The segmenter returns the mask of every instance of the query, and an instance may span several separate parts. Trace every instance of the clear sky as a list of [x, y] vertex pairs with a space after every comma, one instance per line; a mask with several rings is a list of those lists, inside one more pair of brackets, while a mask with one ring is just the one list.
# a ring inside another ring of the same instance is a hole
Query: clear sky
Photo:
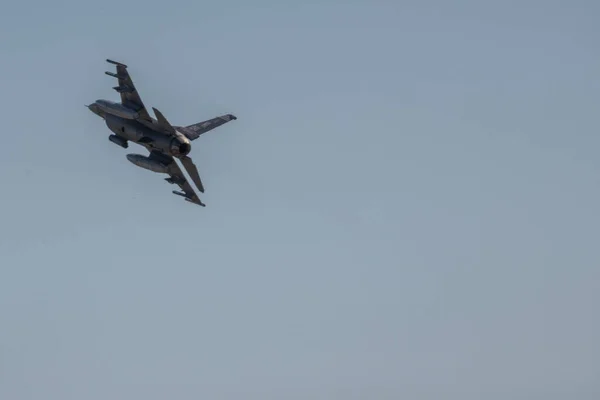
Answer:
[[[596, 1], [265, 1], [32, 1], [4, 2], [0, 16], [0, 99], [2, 130], [0, 221], [0, 400], [383, 399], [579, 399], [600, 399], [600, 4]], [[239, 118], [195, 140], [192, 154], [206, 187], [205, 209], [182, 201], [160, 175], [133, 166], [124, 155], [147, 152], [134, 144], [127, 151], [108, 141], [109, 131], [101, 120], [83, 106], [99, 99], [118, 99], [106, 57], [126, 63], [146, 105], [158, 108], [175, 124], [187, 125], [229, 112]]]

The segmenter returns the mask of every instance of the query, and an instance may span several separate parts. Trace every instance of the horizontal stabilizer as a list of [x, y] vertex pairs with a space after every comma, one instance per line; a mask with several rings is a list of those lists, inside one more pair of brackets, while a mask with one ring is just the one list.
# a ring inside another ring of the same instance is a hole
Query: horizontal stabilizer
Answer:
[[220, 116], [214, 118], [185, 127], [182, 131], [190, 140], [195, 140], [201, 135], [218, 127], [230, 121], [238, 119], [235, 115], [231, 114], [228, 114]]
[[204, 193], [205, 189], [204, 188], [196, 166], [193, 162], [191, 158], [187, 156], [180, 159], [185, 169], [200, 192]]

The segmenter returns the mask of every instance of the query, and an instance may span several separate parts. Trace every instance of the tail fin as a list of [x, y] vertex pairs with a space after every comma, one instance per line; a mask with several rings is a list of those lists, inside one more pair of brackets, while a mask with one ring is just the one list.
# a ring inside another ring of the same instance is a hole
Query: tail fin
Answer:
[[175, 129], [168, 121], [160, 111], [153, 107], [153, 110], [157, 118], [158, 123], [166, 129], [166, 130], [170, 132], [168, 133], [175, 134], [176, 130]]

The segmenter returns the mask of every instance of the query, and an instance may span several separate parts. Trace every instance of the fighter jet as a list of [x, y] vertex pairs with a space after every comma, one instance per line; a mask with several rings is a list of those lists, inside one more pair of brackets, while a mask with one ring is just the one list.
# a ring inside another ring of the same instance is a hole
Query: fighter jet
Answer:
[[116, 73], [106, 72], [104, 73], [118, 79], [118, 85], [112, 88], [120, 94], [121, 103], [100, 99], [87, 106], [94, 113], [103, 119], [108, 127], [113, 133], [108, 138], [112, 143], [127, 149], [129, 141], [144, 147], [150, 152], [149, 156], [137, 154], [127, 154], [127, 159], [137, 166], [158, 173], [162, 173], [170, 176], [164, 180], [171, 184], [177, 184], [184, 192], [173, 190], [174, 194], [181, 196], [187, 201], [204, 207], [205, 205], [198, 197], [173, 158], [179, 159], [200, 192], [204, 193], [204, 188], [196, 166], [188, 155], [191, 150], [191, 142], [203, 134], [236, 118], [233, 114], [222, 115], [208, 120], [187, 126], [173, 126], [158, 109], [152, 108], [157, 119], [150, 116], [136, 89], [125, 64], [108, 59], [107, 62], [116, 66]]

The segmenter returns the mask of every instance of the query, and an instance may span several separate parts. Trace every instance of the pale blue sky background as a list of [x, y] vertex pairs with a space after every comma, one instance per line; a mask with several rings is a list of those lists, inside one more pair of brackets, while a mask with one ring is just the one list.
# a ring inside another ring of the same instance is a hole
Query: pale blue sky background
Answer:
[[[600, 399], [600, 132], [600, 4], [596, 1], [252, 1], [49, 1], [3, 2], [0, 24], [2, 137], [0, 219], [0, 400], [236, 399]], [[129, 164], [124, 155], [145, 150], [133, 145], [127, 151], [109, 142], [104, 122], [83, 107], [98, 98], [117, 99], [106, 58], [126, 62], [146, 104], [157, 107], [175, 124], [189, 124], [231, 111], [240, 118], [194, 141], [192, 154], [206, 186], [205, 209], [186, 203], [157, 175]]]

